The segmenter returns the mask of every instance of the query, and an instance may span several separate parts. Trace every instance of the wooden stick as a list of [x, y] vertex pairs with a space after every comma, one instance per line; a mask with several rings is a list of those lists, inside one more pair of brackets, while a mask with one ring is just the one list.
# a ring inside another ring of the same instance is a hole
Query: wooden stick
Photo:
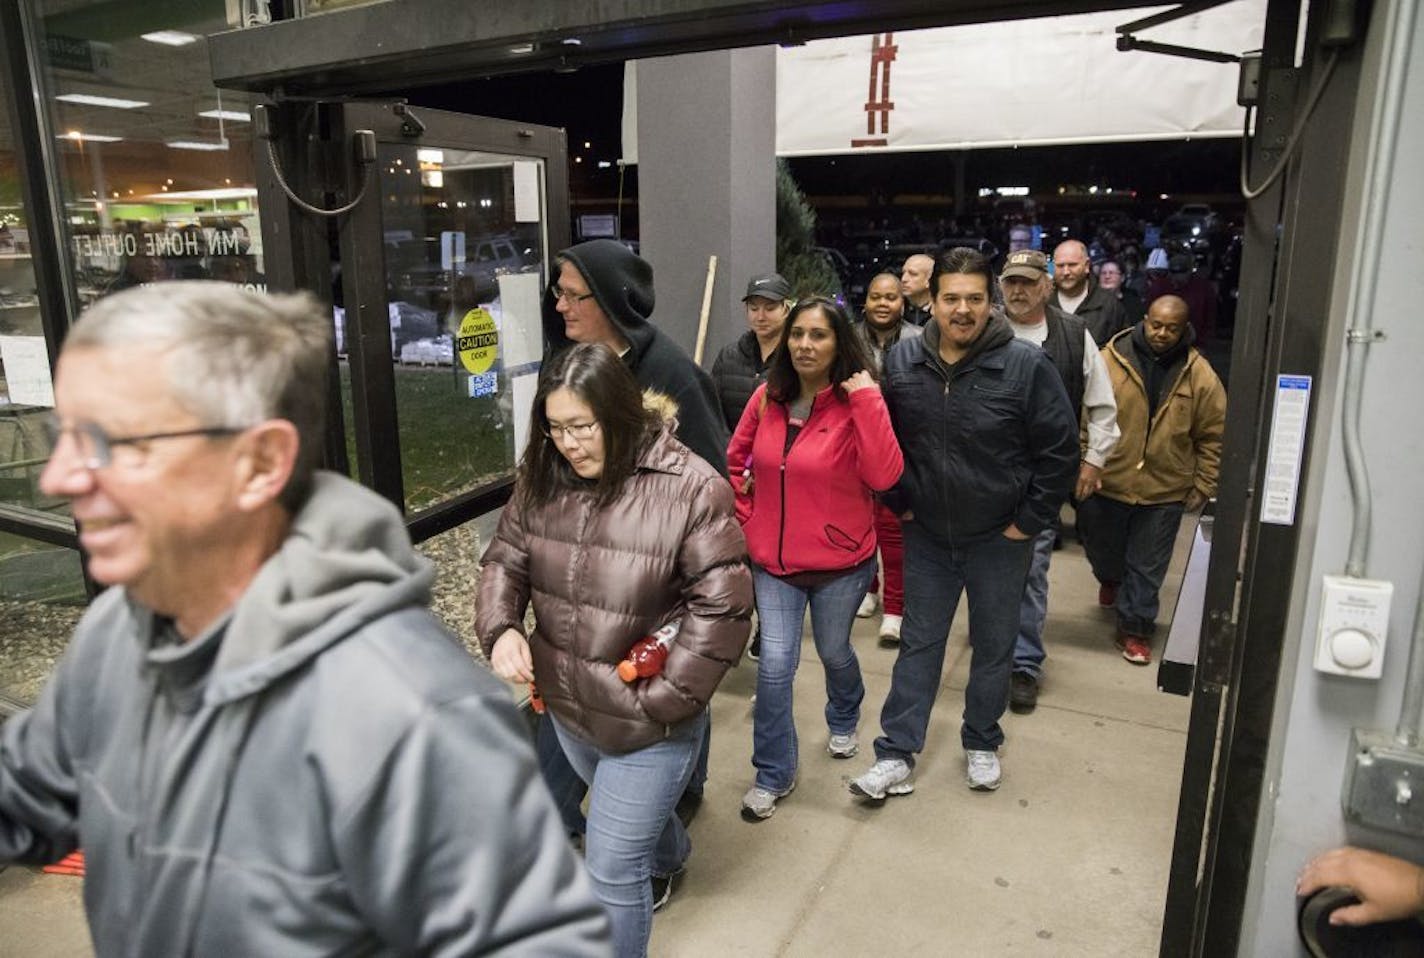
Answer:
[[717, 258], [715, 254], [709, 256], [709, 261], [694, 355], [694, 362], [700, 366], [702, 362], [706, 338], [717, 263]]

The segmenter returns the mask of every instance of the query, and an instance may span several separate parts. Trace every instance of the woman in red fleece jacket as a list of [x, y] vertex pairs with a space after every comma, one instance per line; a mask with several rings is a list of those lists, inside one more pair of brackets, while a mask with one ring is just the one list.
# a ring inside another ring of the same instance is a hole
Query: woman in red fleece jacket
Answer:
[[746, 406], [727, 452], [738, 499], [738, 513], [751, 555], [762, 639], [754, 717], [754, 782], [743, 798], [743, 817], [750, 821], [766, 819], [795, 784], [798, 760], [791, 687], [799, 661], [804, 611], [810, 606], [814, 641], [826, 675], [829, 754], [848, 759], [858, 751], [857, 724], [865, 687], [849, 635], [854, 615], [875, 570], [874, 492], [887, 489], [899, 479], [904, 464], [880, 390], [869, 373], [870, 362], [844, 311], [832, 300], [815, 296], [798, 303], [787, 320], [764, 383]]

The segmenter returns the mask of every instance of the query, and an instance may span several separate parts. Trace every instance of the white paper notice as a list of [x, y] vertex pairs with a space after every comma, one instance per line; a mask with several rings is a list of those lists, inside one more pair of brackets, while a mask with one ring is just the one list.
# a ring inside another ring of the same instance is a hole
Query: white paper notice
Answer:
[[516, 462], [521, 460], [529, 438], [532, 406], [536, 390], [538, 376], [533, 374], [516, 376], [512, 379], [513, 397], [513, 409], [515, 444], [514, 456]]
[[498, 283], [502, 317], [500, 329], [503, 365], [506, 371], [518, 371], [520, 367], [539, 361], [542, 355], [541, 283], [539, 273], [516, 273], [498, 276]]
[[515, 220], [520, 223], [529, 222], [536, 223], [540, 221], [540, 208], [539, 163], [535, 161], [514, 161], [513, 167], [515, 210]]
[[54, 395], [48, 355], [43, 337], [31, 336], [0, 336], [0, 360], [3, 364], [11, 404], [50, 407], [54, 406]]
[[1265, 481], [1262, 493], [1261, 522], [1291, 526], [1294, 522], [1300, 470], [1308, 422], [1311, 376], [1278, 375], [1275, 396]]

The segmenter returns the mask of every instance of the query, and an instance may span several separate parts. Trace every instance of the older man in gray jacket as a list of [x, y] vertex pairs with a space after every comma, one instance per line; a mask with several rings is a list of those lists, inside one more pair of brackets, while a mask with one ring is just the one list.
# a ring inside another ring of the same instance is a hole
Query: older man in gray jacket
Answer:
[[309, 297], [272, 297], [219, 283], [172, 283], [139, 288], [101, 300], [71, 330], [57, 368], [52, 455], [40, 482], [45, 494], [70, 500], [92, 579], [111, 587], [94, 601], [36, 708], [6, 723], [0, 743], [0, 861], [49, 862], [80, 846], [87, 856], [85, 903], [96, 951], [102, 956], [481, 954], [603, 955], [609, 952], [607, 925], [557, 820], [506, 688], [478, 667], [426, 609], [433, 571], [414, 551], [395, 507], [341, 476], [317, 472], [331, 320]]

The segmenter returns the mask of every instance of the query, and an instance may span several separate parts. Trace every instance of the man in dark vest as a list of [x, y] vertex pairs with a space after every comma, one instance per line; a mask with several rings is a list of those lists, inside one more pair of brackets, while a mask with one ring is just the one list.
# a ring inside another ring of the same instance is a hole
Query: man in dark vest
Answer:
[[1099, 285], [1092, 275], [1090, 259], [1085, 245], [1077, 240], [1065, 240], [1055, 248], [1053, 256], [1053, 289], [1049, 304], [1081, 319], [1086, 325], [1098, 348], [1127, 325], [1123, 306], [1114, 292]]
[[[1047, 302], [1051, 285], [1045, 254], [1032, 249], [1010, 253], [1000, 278], [1007, 317], [1015, 337], [1042, 347], [1062, 379], [1074, 411], [1081, 411], [1086, 421], [1086, 442], [1073, 497], [1078, 503], [1094, 494], [1100, 486], [1099, 474], [1119, 437], [1113, 389], [1093, 337], [1083, 318], [1063, 312]], [[1020, 608], [1020, 627], [1015, 647], [1009, 706], [1017, 713], [1032, 712], [1036, 704], [1045, 653], [1042, 635], [1047, 610], [1048, 570], [1057, 528], [1056, 522], [1034, 536], [1033, 556]]]

